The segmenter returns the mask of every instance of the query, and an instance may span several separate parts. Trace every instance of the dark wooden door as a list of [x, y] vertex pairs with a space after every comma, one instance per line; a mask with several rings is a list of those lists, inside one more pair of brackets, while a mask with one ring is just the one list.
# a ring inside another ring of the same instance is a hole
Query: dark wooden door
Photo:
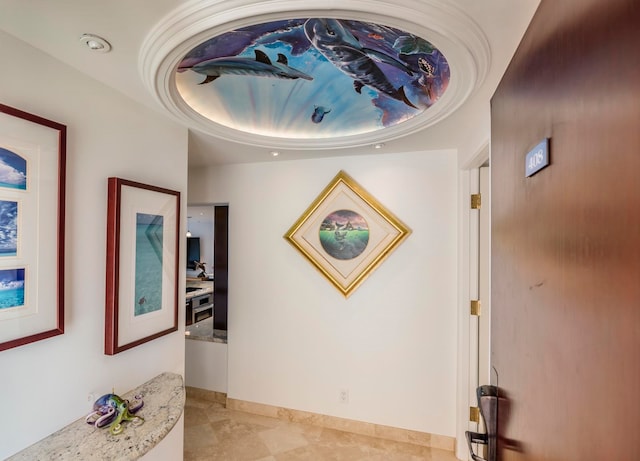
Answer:
[[228, 229], [229, 205], [216, 205], [214, 209], [214, 329], [228, 330]]
[[[500, 391], [499, 460], [583, 461], [588, 460], [640, 461], [640, 2], [636, 0], [543, 0], [492, 101], [492, 364], [497, 370]], [[551, 165], [530, 178], [525, 178], [525, 154], [546, 136], [551, 138]]]

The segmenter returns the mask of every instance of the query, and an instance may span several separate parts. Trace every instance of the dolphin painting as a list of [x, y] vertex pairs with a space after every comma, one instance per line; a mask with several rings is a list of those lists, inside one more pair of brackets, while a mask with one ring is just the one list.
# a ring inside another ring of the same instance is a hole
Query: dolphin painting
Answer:
[[259, 50], [255, 50], [255, 59], [240, 57], [236, 56], [217, 58], [204, 61], [192, 66], [182, 67], [177, 68], [179, 72], [190, 70], [206, 76], [204, 81], [199, 84], [209, 83], [224, 75], [252, 75], [262, 77], [268, 77], [286, 79], [298, 79], [313, 80], [313, 78], [307, 74], [298, 70], [288, 66], [288, 61], [285, 55], [278, 53], [278, 58], [276, 63], [272, 63], [268, 56], [263, 52]]
[[361, 46], [358, 40], [340, 20], [332, 19], [310, 18], [305, 22], [304, 27], [305, 34], [310, 42], [321, 54], [341, 71], [354, 80], [354, 87], [358, 93], [365, 84], [380, 93], [383, 93], [414, 108], [418, 108], [406, 97], [403, 87], [395, 88], [375, 61], [391, 65], [412, 76], [412, 71], [404, 64], [393, 57], [379, 51]]

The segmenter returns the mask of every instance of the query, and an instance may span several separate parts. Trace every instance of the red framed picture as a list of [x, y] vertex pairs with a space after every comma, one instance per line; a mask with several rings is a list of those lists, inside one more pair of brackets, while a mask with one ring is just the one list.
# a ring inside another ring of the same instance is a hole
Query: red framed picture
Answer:
[[180, 207], [180, 192], [119, 178], [108, 178], [106, 301], [105, 336], [105, 355], [113, 355], [178, 330], [178, 280]]
[[0, 351], [28, 344], [64, 333], [64, 258], [66, 127], [62, 124], [4, 105], [0, 104]]

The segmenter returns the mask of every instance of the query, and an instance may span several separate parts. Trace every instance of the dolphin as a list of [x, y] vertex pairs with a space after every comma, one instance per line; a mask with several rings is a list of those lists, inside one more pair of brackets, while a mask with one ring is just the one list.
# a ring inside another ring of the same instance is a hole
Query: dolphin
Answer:
[[313, 80], [313, 78], [307, 74], [298, 70], [288, 66], [288, 58], [284, 55], [278, 52], [278, 58], [276, 63], [272, 63], [268, 56], [263, 52], [259, 50], [255, 50], [255, 59], [241, 57], [235, 56], [218, 58], [207, 60], [191, 66], [179, 67], [177, 71], [182, 72], [187, 70], [191, 70], [197, 73], [205, 75], [205, 80], [199, 84], [205, 84], [213, 81], [222, 75], [252, 75], [262, 77], [269, 77], [285, 79], [296, 79], [301, 78], [307, 80]]
[[321, 123], [325, 115], [332, 111], [330, 110], [332, 109], [328, 109], [322, 106], [314, 106], [314, 111], [311, 117], [312, 122], [317, 123]]
[[310, 18], [304, 23], [304, 31], [309, 41], [321, 54], [341, 71], [354, 80], [354, 87], [359, 93], [363, 85], [369, 86], [378, 92], [383, 93], [412, 107], [417, 108], [406, 96], [403, 87], [395, 88], [375, 62], [377, 61], [392, 65], [410, 75], [414, 74], [408, 67], [393, 57], [379, 51], [361, 46], [358, 40], [340, 20], [336, 19]]

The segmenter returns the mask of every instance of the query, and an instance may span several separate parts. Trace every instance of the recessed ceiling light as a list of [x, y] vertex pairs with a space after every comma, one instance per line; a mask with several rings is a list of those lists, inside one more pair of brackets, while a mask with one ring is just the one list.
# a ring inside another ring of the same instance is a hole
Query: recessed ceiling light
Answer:
[[111, 45], [108, 41], [101, 37], [91, 34], [83, 34], [80, 38], [81, 43], [87, 46], [90, 50], [95, 52], [106, 53], [111, 50]]
[[377, 149], [381, 149], [386, 145], [383, 143], [378, 143], [374, 145], [374, 148]]
[[279, 156], [279, 152], [277, 151], [271, 151], [270, 154], [274, 157], [275, 157]]

